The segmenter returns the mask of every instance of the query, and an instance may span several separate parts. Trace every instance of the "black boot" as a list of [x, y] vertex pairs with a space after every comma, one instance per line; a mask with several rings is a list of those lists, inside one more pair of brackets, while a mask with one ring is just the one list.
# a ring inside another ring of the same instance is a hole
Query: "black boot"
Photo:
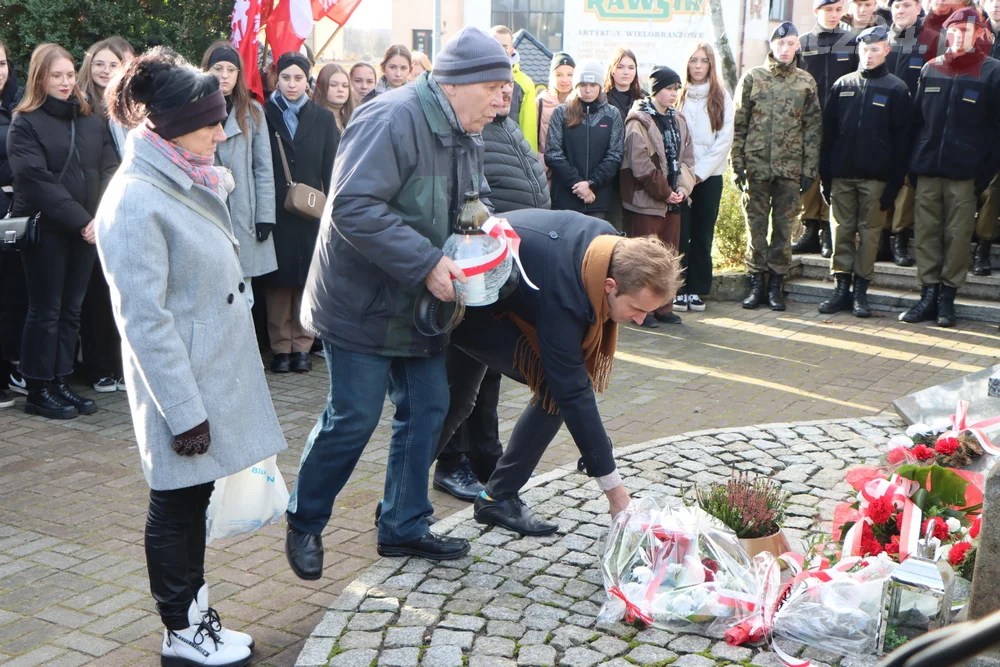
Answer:
[[937, 307], [937, 326], [945, 328], [955, 327], [957, 319], [955, 313], [954, 303], [957, 292], [957, 288], [946, 285], [941, 285], [940, 290]]
[[904, 230], [896, 234], [892, 235], [890, 242], [893, 257], [893, 261], [897, 266], [906, 267], [910, 267], [914, 265], [914, 260], [909, 252], [909, 241], [911, 237], [911, 230]]
[[28, 387], [27, 400], [25, 406], [25, 413], [42, 416], [51, 419], [73, 419], [79, 414], [75, 406], [65, 401], [54, 387], [52, 382], [26, 379]]
[[940, 291], [940, 284], [933, 284], [921, 286], [921, 298], [919, 302], [899, 316], [899, 321], [910, 323], [918, 323], [924, 321], [935, 319], [937, 315], [939, 293]]
[[813, 220], [804, 220], [802, 233], [795, 242], [791, 246], [792, 252], [796, 254], [817, 253], [821, 251], [819, 236], [819, 232], [821, 221]]
[[764, 273], [752, 273], [750, 276], [750, 290], [749, 295], [742, 301], [742, 307], [746, 309], [756, 309], [764, 298], [765, 291], [764, 284]]
[[818, 308], [818, 312], [822, 314], [831, 314], [851, 309], [851, 274], [847, 273], [835, 273], [836, 287], [834, 292], [831, 298], [821, 303]]
[[861, 318], [867, 318], [871, 317], [872, 313], [867, 300], [867, 292], [870, 282], [860, 276], [855, 276], [854, 281], [853, 306], [853, 316]]
[[890, 240], [892, 235], [886, 230], [884, 230], [880, 237], [879, 247], [877, 254], [876, 261], [893, 261], [894, 257], [893, 255]]
[[821, 222], [819, 233], [820, 253], [823, 258], [831, 258], [833, 253], [833, 248], [832, 235], [829, 222]]
[[777, 311], [784, 311], [786, 306], [783, 288], [783, 276], [772, 271], [769, 278], [768, 295], [768, 304], [771, 309]]
[[979, 276], [990, 276], [992, 270], [990, 257], [991, 241], [987, 240], [978, 240], [974, 254], [973, 274]]
[[54, 388], [64, 402], [71, 404], [82, 415], [90, 415], [95, 413], [98, 409], [97, 404], [92, 400], [80, 396], [70, 389], [66, 382], [66, 378], [57, 376], [53, 384]]

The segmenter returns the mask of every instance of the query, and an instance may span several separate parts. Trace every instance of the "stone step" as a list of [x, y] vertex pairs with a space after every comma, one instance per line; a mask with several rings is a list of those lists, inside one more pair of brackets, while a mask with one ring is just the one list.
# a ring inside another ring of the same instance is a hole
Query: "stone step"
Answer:
[[[877, 286], [873, 285], [868, 292], [869, 304], [873, 310], [897, 313], [902, 312], [919, 302], [920, 293], [915, 287], [910, 290]], [[792, 301], [817, 304], [831, 297], [835, 287], [831, 281], [802, 277], [797, 277], [786, 281], [785, 286], [788, 299]], [[965, 295], [960, 292], [956, 302], [956, 315], [961, 319], [989, 322], [1000, 322], [1000, 301], [994, 300], [980, 299]]]
[[[872, 287], [919, 291], [916, 267], [900, 267], [891, 262], [876, 262], [875, 273], [872, 283]], [[975, 276], [970, 272], [967, 276], [966, 283], [959, 292], [959, 296], [965, 296], [977, 299], [992, 300], [1000, 303], [1000, 271], [990, 276]], [[802, 273], [796, 274], [793, 270], [793, 275], [800, 275], [805, 278], [828, 281], [833, 280], [830, 270], [830, 260], [817, 255], [808, 254], [793, 257], [793, 267], [797, 261]]]

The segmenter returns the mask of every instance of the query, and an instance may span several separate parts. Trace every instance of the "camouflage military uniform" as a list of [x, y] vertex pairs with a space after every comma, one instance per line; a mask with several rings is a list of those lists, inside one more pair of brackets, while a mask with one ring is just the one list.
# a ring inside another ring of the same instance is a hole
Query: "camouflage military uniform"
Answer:
[[[794, 66], [783, 66], [769, 54], [767, 63], [748, 71], [741, 80], [735, 96], [735, 137], [731, 155], [734, 174], [746, 173], [747, 185], [743, 200], [748, 229], [747, 267], [752, 274], [770, 270], [781, 275], [787, 274], [791, 258], [790, 239], [791, 227], [800, 209], [799, 193], [801, 176], [818, 179], [819, 155], [822, 133], [822, 117], [816, 83], [809, 73]], [[769, 217], [771, 222], [770, 239], [768, 244]]]

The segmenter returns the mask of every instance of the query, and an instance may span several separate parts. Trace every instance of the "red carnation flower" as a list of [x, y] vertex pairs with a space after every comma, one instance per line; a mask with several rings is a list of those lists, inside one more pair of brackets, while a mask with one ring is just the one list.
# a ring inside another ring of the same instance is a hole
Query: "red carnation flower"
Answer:
[[719, 567], [718, 563], [714, 560], [710, 558], [705, 557], [701, 559], [704, 567], [714, 573], [716, 573], [719, 571]]
[[888, 452], [887, 459], [888, 463], [892, 465], [901, 463], [907, 459], [909, 451], [906, 447], [899, 446], [892, 449]]
[[969, 550], [972, 546], [971, 543], [963, 541], [953, 545], [949, 553], [948, 560], [953, 567], [959, 566], [964, 560]]
[[893, 535], [889, 543], [885, 547], [885, 552], [890, 555], [898, 555], [900, 550], [900, 535]]
[[970, 527], [969, 532], [969, 537], [973, 539], [978, 538], [980, 532], [981, 522], [981, 516], [975, 519]]
[[932, 517], [923, 523], [921, 530], [922, 536], [927, 534], [928, 527], [933, 521], [933, 537], [945, 542], [950, 534], [947, 524], [941, 517]]
[[935, 452], [942, 455], [950, 455], [956, 452], [959, 446], [959, 441], [954, 437], [950, 436], [948, 437], [944, 437], [938, 440], [934, 448]]
[[867, 509], [867, 515], [875, 524], [882, 525], [886, 523], [893, 515], [895, 509], [893, 503], [888, 499], [883, 497], [872, 500]]
[[921, 444], [914, 447], [911, 451], [916, 458], [921, 461], [929, 460], [935, 456], [934, 450], [922, 444]]

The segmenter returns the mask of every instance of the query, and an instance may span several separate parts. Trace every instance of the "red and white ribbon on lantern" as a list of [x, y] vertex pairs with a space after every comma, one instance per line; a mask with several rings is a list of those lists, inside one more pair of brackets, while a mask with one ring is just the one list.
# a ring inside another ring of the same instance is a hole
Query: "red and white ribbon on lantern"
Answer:
[[497, 250], [482, 257], [456, 260], [456, 263], [468, 277], [483, 274], [500, 265], [510, 253], [516, 263], [521, 273], [521, 277], [530, 288], [537, 290], [538, 288], [528, 277], [520, 260], [519, 253], [520, 238], [506, 219], [491, 217], [480, 227], [483, 232], [501, 242], [501, 247]]
[[900, 531], [900, 542], [899, 557], [900, 563], [916, 551], [922, 522], [922, 511], [909, 499], [919, 488], [919, 483], [893, 475], [889, 480], [879, 479], [869, 481], [858, 494], [860, 517], [849, 530], [844, 541], [844, 552], [853, 556], [861, 556], [863, 526], [875, 524], [867, 515], [867, 509], [871, 503], [877, 499], [887, 499], [892, 503], [896, 511], [902, 511], [902, 523], [899, 527]]

